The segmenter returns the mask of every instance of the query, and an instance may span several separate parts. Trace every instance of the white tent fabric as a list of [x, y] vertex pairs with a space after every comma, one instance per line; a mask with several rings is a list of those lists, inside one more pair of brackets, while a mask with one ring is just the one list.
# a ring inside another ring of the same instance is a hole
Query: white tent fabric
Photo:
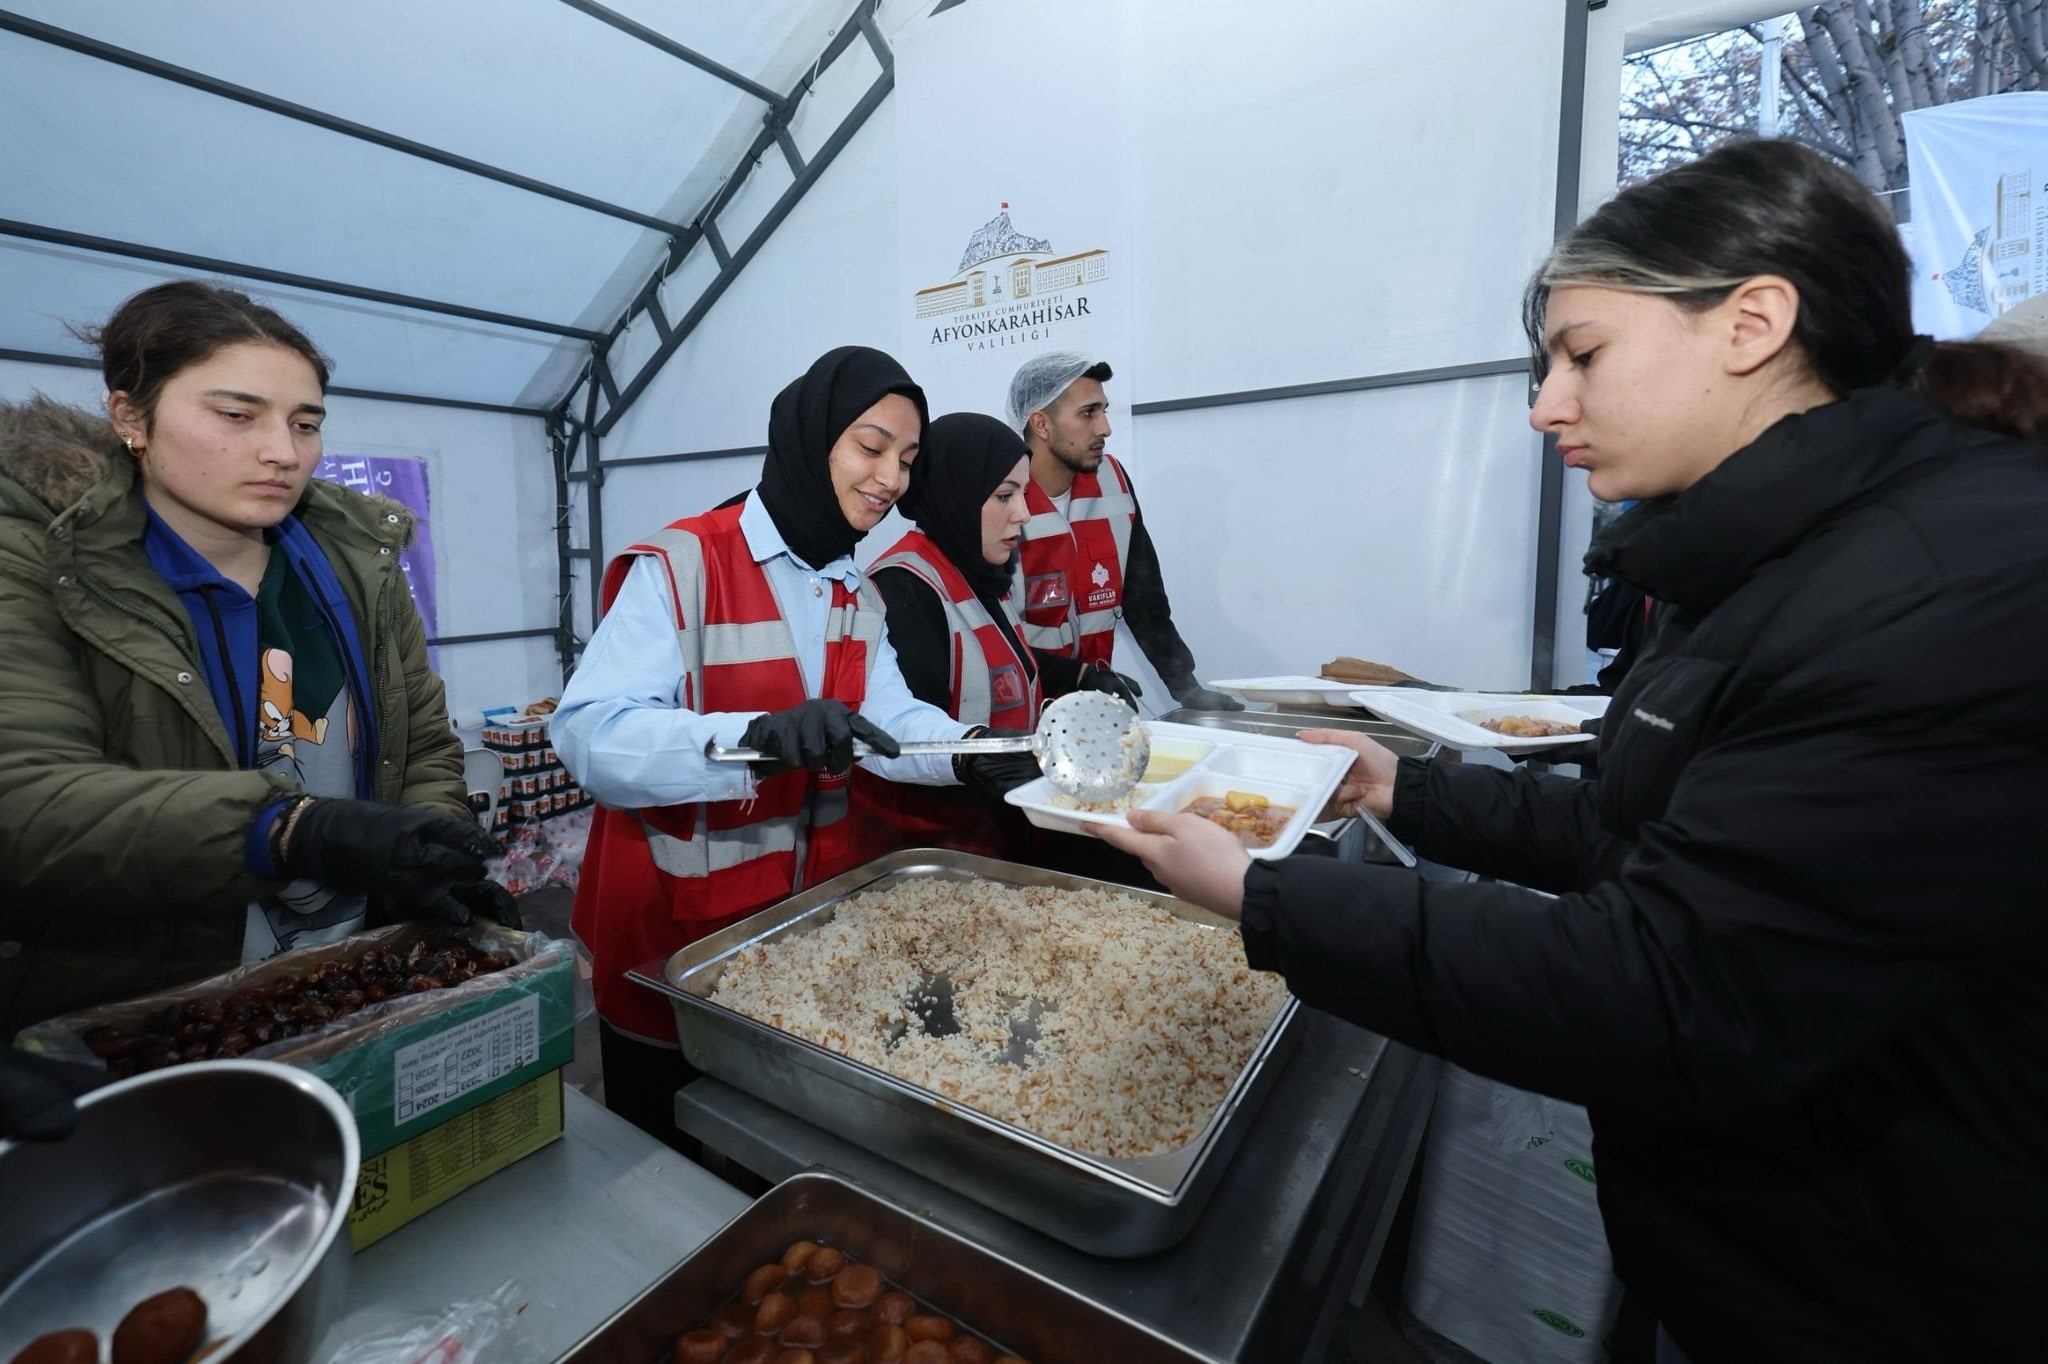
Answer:
[[[218, 96], [17, 31], [0, 32], [0, 219], [160, 248], [600, 332], [615, 321], [666, 251], [668, 234]], [[3, 11], [686, 227], [699, 214], [763, 124], [764, 100], [562, 0], [368, 0], [342, 7], [291, 0], [254, 10], [237, 0], [7, 1]], [[559, 398], [588, 352], [582, 340], [250, 281], [244, 285], [297, 319], [336, 360], [339, 385], [540, 408]], [[610, 9], [774, 92], [788, 92], [852, 12], [852, 0], [613, 0]], [[203, 272], [4, 234], [0, 239], [0, 350], [82, 355], [64, 324], [101, 318], [124, 296], [159, 279]]]
[[[920, 197], [900, 193], [889, 70], [900, 31], [954, 0], [368, 0], [339, 10], [296, 0], [254, 9], [233, 0], [0, 0], [0, 297], [0, 388], [70, 390], [71, 372], [16, 362], [85, 353], [63, 324], [96, 319], [150, 281], [209, 271], [123, 258], [9, 229], [31, 224], [403, 293], [571, 329], [568, 336], [265, 282], [243, 284], [299, 321], [335, 358], [341, 387], [566, 413], [567, 486], [554, 488], [539, 421], [455, 412], [422, 435], [422, 409], [346, 398], [329, 427], [338, 444], [432, 453], [442, 490], [504, 484], [518, 514], [463, 496], [436, 500], [437, 555], [448, 565], [501, 562], [510, 525], [521, 526], [517, 575], [443, 573], [443, 633], [535, 635], [451, 653], [451, 691], [504, 702], [517, 684], [538, 695], [541, 640], [568, 584], [571, 635], [587, 631], [591, 571], [643, 522], [745, 486], [752, 458], [667, 462], [756, 446], [769, 393], [821, 348], [850, 341], [897, 344], [895, 272], [875, 269]], [[1127, 380], [1127, 405], [1509, 356], [1520, 343], [1504, 300], [1548, 239], [1560, 97], [1550, 55], [1576, 11], [1597, 59], [1581, 79], [1590, 102], [1580, 170], [1587, 205], [1611, 186], [1615, 72], [1645, 29], [1768, 0], [1620, 0], [1598, 11], [1503, 0], [1450, 87], [1424, 78], [1431, 62], [1389, 62], [1405, 25], [1333, 0], [1250, 18], [1225, 0], [1162, 9], [1145, 60], [1164, 77], [1136, 182], [1153, 213], [1141, 314], [1175, 317], [1186, 279], [1205, 278], [1220, 230], [1252, 261], [1287, 264], [1288, 315], [1316, 319], [1270, 345], [1258, 289], [1227, 291], [1229, 306], [1187, 327], [1151, 326], [1152, 351]], [[1234, 431], [1351, 481], [1360, 445], [1429, 462], [1441, 419], [1387, 440], [1402, 395], [1362, 394], [1245, 408], [1235, 417], [1145, 416], [1172, 439], [1147, 490], [1166, 509], [1173, 476], [1226, 469]], [[1468, 680], [1514, 681], [1524, 651], [1532, 542], [1520, 501], [1487, 516], [1504, 531], [1462, 541], [1494, 577], [1483, 611], [1418, 639], [1492, 639], [1488, 658], [1442, 657], [1429, 665]], [[624, 220], [201, 91], [72, 47], [101, 42], [630, 210]], [[1511, 382], [1458, 380], [1458, 410], [1490, 411], [1486, 493], [1526, 498], [1534, 464]], [[1292, 627], [1269, 639], [1224, 610], [1200, 654], [1223, 671], [1257, 672], [1322, 646]], [[1584, 498], [1567, 496], [1557, 589], [1560, 656], [1575, 661]], [[1511, 176], [1474, 177], [1469, 155], [1403, 171], [1404, 146], [1451, 130], [1511, 159]], [[771, 95], [809, 89], [784, 116], [799, 175], [762, 138]], [[593, 404], [581, 378], [598, 334], [621, 321]], [[503, 680], [494, 660], [519, 649], [531, 654], [526, 684]], [[567, 506], [567, 540], [552, 546], [533, 531]], [[1385, 610], [1371, 624], [1409, 648], [1402, 612]], [[668, 50], [677, 43], [739, 75], [735, 84]], [[1057, 89], [1057, 72], [1017, 70], [1035, 96]], [[694, 240], [673, 274], [662, 268], [677, 230]], [[991, 51], [992, 76], [1022, 53], [1008, 42]], [[687, 230], [715, 204], [716, 240]], [[1458, 261], [1445, 273], [1400, 266], [1416, 259]], [[1187, 90], [1190, 57], [1217, 67]], [[1419, 113], [1448, 88], [1457, 110]], [[638, 306], [651, 280], [664, 317]], [[1402, 80], [1421, 82], [1429, 100], [1400, 95]], [[1479, 86], [1495, 126], [1473, 114]], [[610, 504], [613, 534], [591, 523]]]

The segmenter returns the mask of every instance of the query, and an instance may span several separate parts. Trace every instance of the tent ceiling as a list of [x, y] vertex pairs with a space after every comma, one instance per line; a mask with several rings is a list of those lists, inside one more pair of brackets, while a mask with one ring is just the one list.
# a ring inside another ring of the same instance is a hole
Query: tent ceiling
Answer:
[[[586, 11], [607, 9], [770, 91], [788, 91], [851, 13], [853, 0], [611, 0], [603, 6], [565, 0], [362, 0], [350, 6], [264, 5], [259, 20], [242, 0], [0, 1], [0, 16], [38, 22], [671, 223], [691, 223], [762, 126], [763, 99]], [[667, 233], [234, 101], [17, 32], [0, 32], [0, 171], [5, 219], [585, 329], [609, 327], [667, 250]], [[582, 341], [270, 284], [246, 285], [300, 321], [337, 362], [337, 384], [487, 402], [544, 405], [568, 387], [586, 352]], [[0, 349], [80, 354], [63, 324], [98, 319], [135, 288], [193, 271], [0, 235]]]

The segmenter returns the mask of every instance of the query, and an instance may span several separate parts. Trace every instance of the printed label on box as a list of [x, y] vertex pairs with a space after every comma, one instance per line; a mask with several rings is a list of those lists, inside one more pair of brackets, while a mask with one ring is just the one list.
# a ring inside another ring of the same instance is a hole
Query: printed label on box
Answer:
[[529, 995], [441, 1033], [396, 1050], [393, 1061], [394, 1125], [403, 1126], [538, 1058], [539, 1050], [539, 998]]
[[559, 1139], [563, 1129], [561, 1073], [558, 1069], [537, 1077], [362, 1163], [349, 1220], [349, 1243], [359, 1251], [491, 1174]]

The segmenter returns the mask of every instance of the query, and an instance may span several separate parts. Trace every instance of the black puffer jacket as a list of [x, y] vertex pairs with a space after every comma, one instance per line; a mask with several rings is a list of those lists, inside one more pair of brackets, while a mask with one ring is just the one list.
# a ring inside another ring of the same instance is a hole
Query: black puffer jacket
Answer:
[[1637, 508], [1604, 534], [1588, 562], [1670, 604], [1652, 647], [1613, 700], [1594, 782], [1447, 764], [1403, 767], [1394, 822], [1429, 857], [1560, 894], [1555, 900], [1504, 884], [1431, 885], [1393, 870], [1297, 857], [1247, 875], [1245, 927], [1252, 964], [1282, 970], [1302, 999], [1509, 1083], [1587, 1104], [1594, 1118], [1600, 1197], [1618, 1272], [1696, 1361], [2039, 1358], [2048, 1330], [2039, 1305], [2048, 1280], [2048, 546], [2048, 452], [1951, 423], [1919, 397], [1884, 389], [1786, 419], [1677, 499]]

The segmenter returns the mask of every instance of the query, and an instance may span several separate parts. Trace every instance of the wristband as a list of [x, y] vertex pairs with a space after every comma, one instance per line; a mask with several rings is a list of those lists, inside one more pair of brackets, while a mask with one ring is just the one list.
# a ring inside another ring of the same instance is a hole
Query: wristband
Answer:
[[310, 796], [302, 796], [294, 800], [275, 826], [276, 830], [273, 836], [273, 863], [282, 870], [288, 858], [291, 839], [302, 814], [313, 802], [315, 798]]

